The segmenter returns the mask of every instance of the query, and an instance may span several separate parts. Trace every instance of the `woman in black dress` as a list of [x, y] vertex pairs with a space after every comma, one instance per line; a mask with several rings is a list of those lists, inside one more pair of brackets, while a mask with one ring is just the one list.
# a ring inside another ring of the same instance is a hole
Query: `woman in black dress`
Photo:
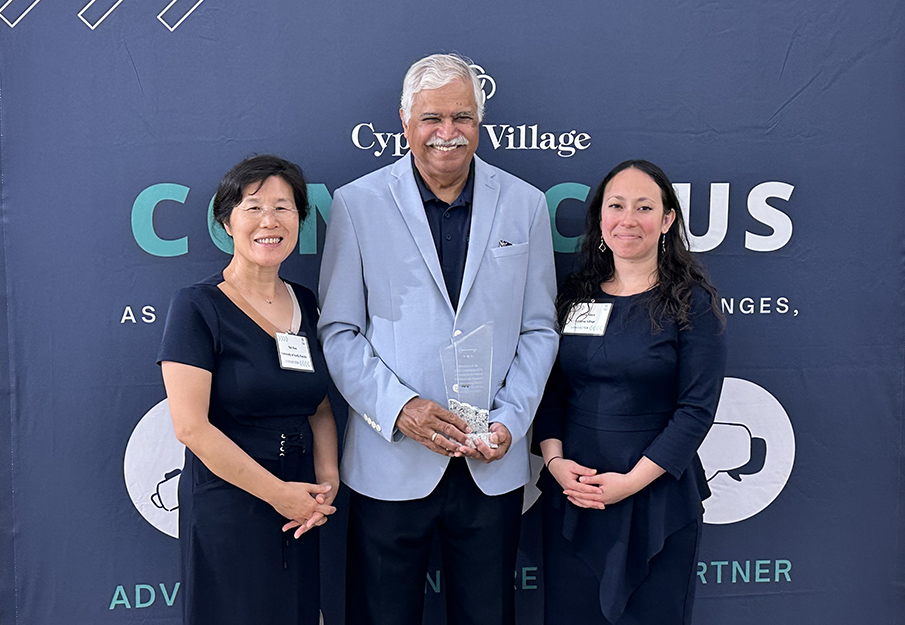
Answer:
[[695, 585], [695, 566], [703, 512], [701, 501], [710, 494], [697, 452], [712, 423], [721, 388], [726, 359], [723, 318], [716, 293], [689, 250], [677, 197], [665, 174], [652, 163], [638, 160], [620, 163], [600, 184], [588, 210], [580, 270], [568, 278], [556, 304], [562, 335], [559, 354], [535, 423], [534, 440], [539, 442], [547, 469], [540, 479], [544, 502], [545, 616], [546, 624], [677, 625], [690, 623]]
[[[319, 618], [319, 569], [317, 527], [327, 521], [338, 486], [336, 423], [327, 397], [328, 373], [316, 337], [317, 306], [311, 290], [279, 279], [281, 262], [296, 249], [300, 225], [308, 213], [306, 185], [299, 167], [275, 156], [263, 155], [244, 160], [223, 177], [214, 200], [214, 217], [233, 239], [235, 252], [230, 263], [221, 273], [177, 292], [170, 307], [159, 356], [176, 435], [186, 446], [185, 463], [179, 484], [180, 542], [183, 568], [182, 591], [185, 625], [271, 623], [315, 625]], [[295, 539], [283, 532], [295, 528]]]

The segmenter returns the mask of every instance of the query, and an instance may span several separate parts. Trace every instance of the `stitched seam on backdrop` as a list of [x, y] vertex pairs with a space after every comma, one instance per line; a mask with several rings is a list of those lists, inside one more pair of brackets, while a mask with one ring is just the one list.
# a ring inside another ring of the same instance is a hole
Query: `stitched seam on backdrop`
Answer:
[[15, 502], [16, 493], [14, 485], [14, 438], [13, 434], [14, 422], [14, 368], [12, 356], [12, 343], [14, 334], [11, 328], [10, 304], [11, 300], [9, 288], [10, 283], [7, 254], [8, 245], [7, 236], [7, 223], [5, 193], [4, 145], [5, 137], [5, 116], [3, 112], [3, 85], [0, 79], [0, 249], [2, 273], [0, 277], [0, 285], [5, 297], [5, 306], [0, 315], [5, 319], [6, 333], [6, 351], [4, 355], [8, 374], [8, 421], [3, 429], [8, 429], [9, 461], [9, 503], [8, 512], [11, 521], [10, 542], [10, 556], [12, 560], [13, 575], [11, 592], [13, 596], [13, 623], [19, 623], [18, 569], [17, 564], [15, 535], [17, 524], [15, 520], [16, 507]]
[[[903, 396], [905, 396], [905, 332], [900, 325], [898, 332], [898, 361], [900, 369], [900, 381], [896, 400], [902, 408], [900, 412], [899, 443], [899, 466], [897, 482], [897, 492], [901, 492], [903, 480], [905, 480], [905, 460], [903, 460], [903, 450], [905, 450], [905, 404], [903, 404]], [[902, 554], [905, 547], [905, 525], [903, 525], [903, 510], [905, 510], [901, 498], [897, 498], [896, 505], [896, 519], [898, 528], [895, 553]], [[900, 285], [899, 304], [900, 311], [899, 318], [905, 318], [905, 250], [901, 250], [900, 277], [902, 281]], [[905, 557], [900, 555], [894, 564], [896, 573], [894, 579], [900, 582], [905, 576]]]

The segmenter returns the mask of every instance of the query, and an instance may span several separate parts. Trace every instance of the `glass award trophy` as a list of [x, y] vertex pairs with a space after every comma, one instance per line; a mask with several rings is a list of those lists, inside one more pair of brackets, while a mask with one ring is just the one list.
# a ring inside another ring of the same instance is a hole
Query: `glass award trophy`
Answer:
[[471, 429], [468, 442], [474, 447], [474, 440], [480, 437], [488, 446], [497, 447], [490, 444], [489, 416], [491, 397], [492, 348], [493, 344], [492, 324], [485, 324], [472, 332], [456, 340], [450, 345], [440, 350], [443, 369], [449, 410], [464, 420]]

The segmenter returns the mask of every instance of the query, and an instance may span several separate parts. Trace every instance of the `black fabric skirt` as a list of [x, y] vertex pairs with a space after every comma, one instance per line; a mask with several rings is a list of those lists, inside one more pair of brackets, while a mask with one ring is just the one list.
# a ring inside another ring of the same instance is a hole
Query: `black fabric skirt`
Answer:
[[[184, 603], [184, 621], [185, 625], [270, 623], [316, 625], [319, 621], [320, 599], [318, 529], [309, 530], [298, 539], [280, 530], [287, 521], [268, 504], [216, 476], [187, 449], [185, 463], [179, 486], [180, 516], [180, 545], [183, 575], [180, 595]], [[254, 459], [271, 472], [286, 481], [315, 482], [310, 427], [279, 455], [280, 433], [274, 433], [274, 443], [267, 446], [267, 457]], [[259, 441], [240, 441], [240, 445], [253, 455]]]
[[[691, 523], [700, 520], [703, 514], [702, 497], [707, 489], [700, 463], [696, 462], [677, 479], [669, 474], [664, 474], [640, 492], [603, 510], [583, 509], [569, 503], [555, 479], [545, 469], [538, 484], [542, 491], [545, 509], [544, 540], [553, 549], [565, 544], [599, 580], [599, 608], [608, 623], [618, 623], [632, 594], [649, 576], [653, 560], [663, 550], [668, 538]], [[604, 430], [569, 421], [564, 436], [564, 456], [598, 471], [627, 473], [635, 465], [660, 430]], [[693, 563], [696, 556], [696, 539], [690, 552], [677, 556]], [[678, 593], [686, 594], [688, 584], [680, 583]], [[545, 585], [558, 583], [545, 575]], [[550, 532], [559, 534], [554, 540]]]

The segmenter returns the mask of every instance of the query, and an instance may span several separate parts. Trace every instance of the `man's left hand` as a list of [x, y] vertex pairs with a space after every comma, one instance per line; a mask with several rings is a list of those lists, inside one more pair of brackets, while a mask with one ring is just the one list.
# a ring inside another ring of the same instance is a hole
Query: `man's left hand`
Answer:
[[496, 422], [490, 424], [489, 429], [491, 433], [490, 440], [496, 447], [488, 446], [484, 441], [479, 438], [474, 439], [475, 449], [468, 446], [461, 446], [457, 449], [462, 455], [481, 460], [486, 463], [501, 459], [507, 453], [512, 441], [511, 433], [505, 425]]

